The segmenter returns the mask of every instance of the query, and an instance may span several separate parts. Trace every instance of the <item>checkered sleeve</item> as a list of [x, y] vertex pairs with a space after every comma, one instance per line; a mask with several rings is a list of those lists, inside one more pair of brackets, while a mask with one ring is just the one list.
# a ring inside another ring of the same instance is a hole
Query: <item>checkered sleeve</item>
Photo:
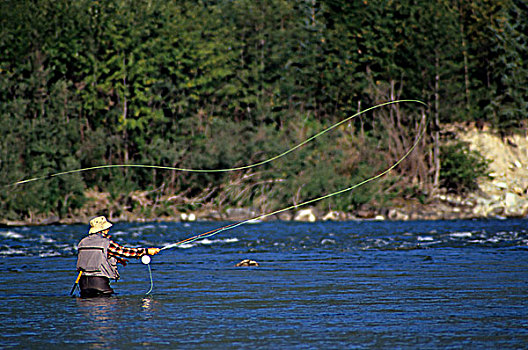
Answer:
[[139, 258], [142, 256], [147, 254], [147, 249], [145, 248], [132, 248], [124, 247], [110, 240], [110, 244], [108, 250], [108, 255], [111, 256], [115, 257], [132, 258]]

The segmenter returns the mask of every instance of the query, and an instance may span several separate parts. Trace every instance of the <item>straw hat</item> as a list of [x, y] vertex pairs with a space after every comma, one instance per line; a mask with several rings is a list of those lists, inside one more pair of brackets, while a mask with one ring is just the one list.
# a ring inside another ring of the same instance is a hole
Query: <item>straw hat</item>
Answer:
[[109, 229], [112, 225], [111, 223], [107, 221], [106, 217], [102, 216], [100, 216], [95, 218], [90, 221], [90, 226], [89, 234], [95, 233]]

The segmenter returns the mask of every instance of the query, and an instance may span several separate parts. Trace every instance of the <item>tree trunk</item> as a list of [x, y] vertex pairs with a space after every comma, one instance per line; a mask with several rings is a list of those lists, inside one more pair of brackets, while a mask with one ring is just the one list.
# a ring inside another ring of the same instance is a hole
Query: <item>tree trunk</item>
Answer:
[[440, 140], [439, 125], [439, 82], [440, 79], [439, 74], [439, 63], [438, 52], [436, 52], [435, 65], [435, 72], [434, 95], [435, 102], [434, 105], [434, 125], [433, 140], [434, 144], [433, 148], [434, 170], [433, 189], [433, 193], [437, 191], [440, 185], [440, 148], [439, 144]]
[[[124, 73], [123, 80], [124, 89], [123, 104], [123, 134], [124, 146], [123, 163], [128, 164], [129, 159], [128, 138], [126, 122], [128, 109], [127, 102], [127, 91], [126, 68], [126, 58], [123, 58], [123, 69]], [[128, 173], [128, 169], [126, 166], [124, 169], [125, 177], [127, 177]]]
[[464, 20], [463, 15], [462, 7], [460, 6], [460, 2], [458, 2], [458, 6], [460, 17], [460, 30], [462, 50], [463, 57], [464, 71], [465, 88], [466, 106], [466, 110], [470, 111], [470, 91], [469, 70], [469, 62], [467, 44], [465, 36], [465, 32], [463, 20]]

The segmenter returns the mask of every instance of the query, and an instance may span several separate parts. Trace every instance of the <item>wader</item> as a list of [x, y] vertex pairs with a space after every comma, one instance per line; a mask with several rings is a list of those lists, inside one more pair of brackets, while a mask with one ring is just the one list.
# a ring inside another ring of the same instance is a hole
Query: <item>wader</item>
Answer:
[[118, 280], [119, 276], [117, 268], [117, 259], [108, 257], [108, 248], [110, 244], [110, 240], [96, 233], [88, 236], [81, 240], [78, 245], [78, 250], [77, 271], [83, 271], [79, 284], [81, 292], [81, 297], [90, 297], [109, 296], [115, 292], [110, 286], [110, 279]]
[[82, 298], [101, 297], [110, 296], [114, 294], [114, 290], [110, 287], [109, 278], [105, 277], [93, 276], [86, 276], [82, 275], [79, 282], [79, 286], [81, 291], [80, 294]]

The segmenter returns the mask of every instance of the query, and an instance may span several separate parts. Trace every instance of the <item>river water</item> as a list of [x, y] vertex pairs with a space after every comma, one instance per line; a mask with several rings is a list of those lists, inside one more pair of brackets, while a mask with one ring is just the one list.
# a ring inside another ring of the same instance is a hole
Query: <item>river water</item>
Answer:
[[[108, 299], [84, 299], [68, 295], [75, 279], [76, 244], [86, 233], [88, 225], [0, 228], [0, 280], [1, 348], [63, 348], [126, 349], [143, 348], [190, 349], [229, 348], [260, 349], [449, 348], [506, 349], [528, 348], [528, 220], [469, 220], [465, 221], [356, 222], [297, 223], [280, 221], [248, 224], [194, 243], [163, 251], [151, 259], [153, 293], [145, 295], [151, 286], [148, 266], [134, 260], [120, 270], [122, 279], [112, 285], [118, 294]], [[111, 232], [115, 241], [128, 246], [164, 246], [196, 234], [220, 227], [223, 223], [197, 222], [193, 223], [116, 223]], [[258, 261], [259, 267], [234, 267], [236, 263], [246, 258]]]

